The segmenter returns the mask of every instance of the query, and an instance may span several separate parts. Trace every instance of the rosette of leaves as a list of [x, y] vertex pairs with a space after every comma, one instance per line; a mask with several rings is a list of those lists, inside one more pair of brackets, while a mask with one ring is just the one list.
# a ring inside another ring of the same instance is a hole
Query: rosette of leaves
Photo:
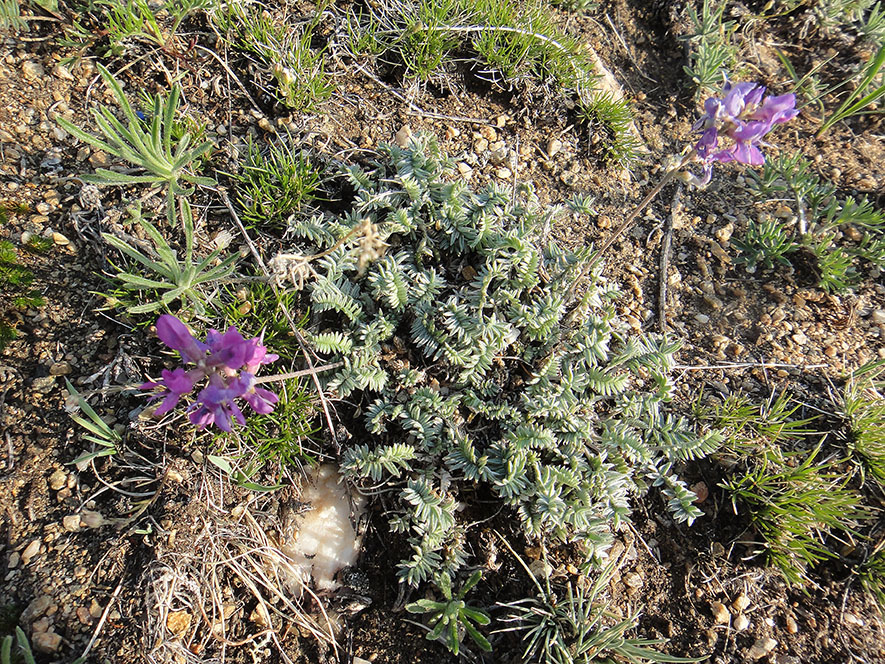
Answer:
[[459, 654], [462, 631], [466, 633], [481, 650], [488, 652], [492, 650], [490, 643], [477, 629], [476, 625], [484, 626], [490, 624], [490, 617], [485, 611], [467, 605], [463, 598], [481, 580], [482, 572], [477, 569], [456, 594], [452, 592], [451, 579], [448, 573], [444, 572], [439, 575], [435, 585], [442, 594], [444, 601], [437, 601], [425, 598], [405, 606], [407, 612], [415, 614], [428, 614], [428, 622], [431, 628], [426, 637], [429, 640], [441, 640], [454, 655]]
[[344, 452], [343, 472], [351, 478], [388, 486], [399, 498], [391, 529], [405, 533], [413, 555], [400, 563], [399, 578], [413, 586], [465, 564], [464, 525], [457, 517], [463, 489], [481, 484], [514, 512], [526, 536], [581, 543], [589, 559], [600, 555], [611, 542], [611, 529], [630, 515], [630, 494], [659, 486], [675, 519], [690, 522], [699, 515], [694, 495], [673, 472], [678, 463], [709, 454], [721, 441], [716, 432], [698, 436], [685, 421], [665, 411], [673, 388], [667, 376], [679, 343], [663, 337], [631, 335], [615, 318], [610, 304], [616, 292], [596, 272], [582, 297], [573, 302], [569, 287], [588, 259], [590, 250], [568, 251], [544, 236], [560, 209], [541, 207], [525, 187], [518, 196], [494, 183], [476, 194], [462, 181], [448, 179], [454, 167], [430, 136], [418, 136], [407, 148], [380, 146], [382, 160], [366, 169], [353, 165], [342, 171], [353, 193], [348, 214], [292, 221], [291, 233], [302, 241], [301, 254], [319, 254], [368, 220], [390, 248], [361, 273], [358, 252], [345, 242], [313, 264], [316, 276], [308, 285], [312, 320], [306, 331], [317, 351], [344, 365], [327, 379], [326, 388], [359, 405], [365, 429]]

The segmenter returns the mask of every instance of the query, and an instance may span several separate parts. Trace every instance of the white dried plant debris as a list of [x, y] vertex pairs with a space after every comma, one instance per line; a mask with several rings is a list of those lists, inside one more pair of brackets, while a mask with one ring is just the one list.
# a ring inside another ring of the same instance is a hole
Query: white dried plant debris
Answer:
[[335, 577], [340, 570], [355, 565], [361, 546], [361, 541], [353, 524], [363, 510], [363, 500], [352, 496], [343, 482], [336, 466], [322, 465], [308, 477], [302, 492], [301, 501], [310, 504], [310, 509], [296, 516], [296, 527], [291, 537], [286, 541], [281, 542], [280, 550], [292, 560], [290, 585], [299, 595], [304, 585], [312, 585], [318, 591], [334, 591], [340, 586]]

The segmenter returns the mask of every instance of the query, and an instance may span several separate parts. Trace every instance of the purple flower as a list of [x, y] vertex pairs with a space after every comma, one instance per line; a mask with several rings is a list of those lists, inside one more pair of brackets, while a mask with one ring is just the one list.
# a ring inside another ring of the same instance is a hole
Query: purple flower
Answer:
[[[733, 161], [749, 165], [762, 165], [765, 159], [758, 145], [765, 145], [762, 139], [774, 126], [789, 121], [800, 113], [795, 107], [795, 95], [789, 94], [773, 97], [764, 97], [766, 88], [751, 82], [733, 84], [727, 80], [721, 98], [709, 98], [704, 102], [705, 114], [695, 123], [693, 130], [703, 132], [695, 147], [697, 160], [703, 164], [704, 172], [701, 178], [687, 173], [687, 179], [696, 186], [705, 186], [711, 179], [713, 162], [725, 163]], [[720, 147], [721, 138], [729, 139], [727, 147]]]
[[162, 404], [154, 410], [154, 414], [160, 416], [170, 411], [175, 407], [182, 396], [193, 391], [194, 383], [188, 373], [181, 366], [173, 371], [163, 369], [161, 381], [155, 382], [147, 382], [141, 385], [140, 389], [152, 389], [163, 388], [160, 393], [153, 395], [153, 399], [163, 398]]
[[188, 362], [197, 363], [205, 356], [206, 345], [195, 339], [190, 333], [186, 325], [174, 316], [166, 314], [160, 317], [156, 324], [157, 334], [161, 341], [170, 348], [179, 352], [184, 360]]
[[195, 403], [189, 407], [189, 419], [199, 430], [213, 424], [227, 433], [232, 430], [231, 422], [235, 421], [242, 426], [246, 423], [245, 418], [239, 408], [234, 401], [234, 397], [241, 396], [240, 392], [236, 387], [232, 388], [211, 383], [200, 392]]
[[279, 357], [268, 352], [260, 337], [245, 339], [235, 327], [231, 326], [224, 333], [210, 329], [205, 343], [193, 337], [186, 326], [174, 316], [164, 314], [157, 322], [157, 336], [169, 347], [179, 352], [184, 363], [197, 365], [188, 371], [183, 366], [172, 370], [163, 370], [161, 380], [145, 382], [140, 388], [156, 391], [152, 398], [163, 399], [155, 414], [162, 415], [172, 410], [185, 394], [191, 393], [199, 382], [208, 378], [208, 383], [187, 408], [190, 421], [200, 429], [214, 424], [224, 431], [231, 431], [233, 423], [245, 424], [245, 418], [235, 399], [242, 398], [259, 414], [271, 413], [279, 398], [275, 393], [255, 386], [255, 375], [261, 365], [275, 361]]

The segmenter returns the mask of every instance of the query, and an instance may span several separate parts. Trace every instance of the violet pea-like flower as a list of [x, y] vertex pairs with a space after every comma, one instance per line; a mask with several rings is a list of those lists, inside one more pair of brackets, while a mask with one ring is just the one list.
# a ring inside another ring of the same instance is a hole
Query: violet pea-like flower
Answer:
[[[795, 96], [791, 94], [765, 97], [765, 87], [751, 82], [733, 84], [727, 80], [721, 98], [714, 97], [706, 100], [704, 105], [705, 113], [695, 124], [693, 129], [702, 133], [695, 147], [696, 160], [703, 165], [704, 175], [700, 178], [687, 173], [687, 180], [696, 186], [704, 186], [709, 182], [712, 174], [712, 167], [715, 162], [724, 163], [733, 161], [748, 165], [763, 165], [765, 158], [759, 146], [765, 144], [762, 139], [775, 126], [793, 119], [799, 112], [795, 107]], [[728, 143], [725, 147], [720, 147], [720, 139], [727, 139]]]
[[255, 375], [261, 365], [275, 361], [279, 356], [268, 352], [260, 337], [245, 339], [235, 327], [231, 326], [224, 333], [209, 329], [205, 342], [196, 339], [184, 324], [174, 316], [164, 315], [159, 318], [156, 325], [158, 337], [168, 347], [179, 352], [185, 365], [195, 365], [188, 369], [181, 367], [171, 370], [163, 370], [160, 380], [145, 382], [140, 388], [153, 390], [152, 398], [163, 400], [153, 413], [162, 415], [172, 410], [184, 396], [193, 392], [198, 384], [205, 380], [207, 384], [187, 407], [188, 418], [199, 430], [213, 425], [224, 431], [231, 431], [234, 423], [245, 424], [245, 418], [235, 399], [243, 399], [256, 412], [262, 414], [270, 413], [279, 399], [275, 393], [255, 386]]

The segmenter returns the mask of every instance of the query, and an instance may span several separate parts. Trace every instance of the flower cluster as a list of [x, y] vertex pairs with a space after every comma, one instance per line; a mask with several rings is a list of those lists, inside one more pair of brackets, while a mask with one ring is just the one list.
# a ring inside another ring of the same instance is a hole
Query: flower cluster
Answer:
[[[695, 147], [697, 158], [704, 166], [704, 176], [699, 178], [689, 175], [689, 181], [696, 186], [703, 186], [711, 181], [713, 162], [725, 163], [733, 161], [750, 165], [760, 165], [764, 163], [764, 156], [758, 146], [766, 144], [761, 140], [774, 126], [789, 121], [800, 113], [795, 107], [795, 95], [765, 96], [766, 87], [750, 82], [733, 84], [727, 81], [723, 89], [722, 98], [708, 98], [704, 104], [705, 114], [695, 123], [693, 130], [703, 132]], [[724, 148], [720, 146], [720, 140], [724, 137], [731, 139], [731, 144]]]
[[180, 367], [173, 370], [163, 370], [161, 380], [144, 383], [139, 387], [157, 391], [153, 398], [163, 400], [153, 413], [162, 415], [172, 410], [185, 395], [190, 394], [201, 381], [208, 378], [208, 383], [187, 408], [190, 420], [199, 430], [214, 424], [224, 431], [231, 431], [232, 420], [245, 425], [245, 418], [234, 400], [242, 397], [257, 413], [266, 414], [271, 412], [279, 398], [273, 392], [257, 387], [255, 375], [262, 364], [269, 364], [279, 357], [269, 353], [259, 337], [246, 340], [234, 326], [223, 333], [209, 329], [205, 343], [193, 337], [183, 322], [171, 315], [162, 315], [156, 325], [158, 338], [170, 348], [178, 351], [185, 364], [194, 364], [193, 368]]

